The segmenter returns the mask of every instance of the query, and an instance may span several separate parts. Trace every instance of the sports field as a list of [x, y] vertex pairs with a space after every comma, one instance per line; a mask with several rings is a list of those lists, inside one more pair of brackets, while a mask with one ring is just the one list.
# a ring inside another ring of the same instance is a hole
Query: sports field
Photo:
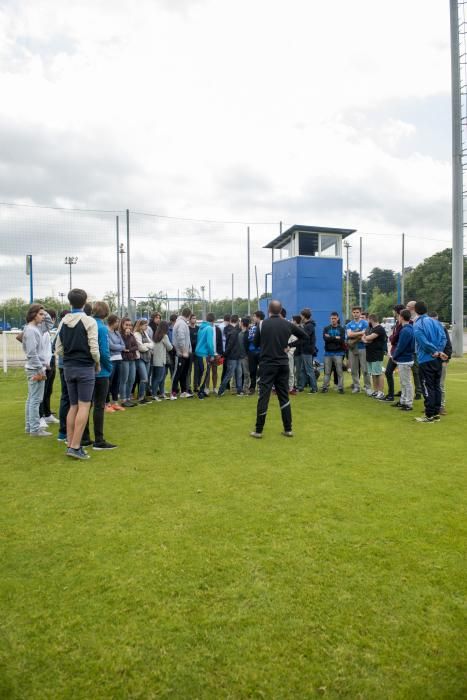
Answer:
[[120, 447], [111, 453], [93, 452], [86, 463], [65, 458], [63, 445], [54, 438], [35, 440], [23, 434], [24, 379], [20, 369], [0, 378], [1, 453], [0, 514], [1, 529], [0, 690], [1, 700], [165, 698], [187, 699], [418, 698], [466, 698], [465, 637], [465, 487], [467, 459], [467, 358], [451, 362], [448, 374], [448, 415], [438, 424], [415, 424], [412, 414], [405, 414], [363, 395], [301, 395], [292, 397], [295, 439], [281, 437], [277, 401], [272, 401], [263, 441], [251, 440], [256, 402], [252, 397], [161, 402], [106, 417], [106, 438]]

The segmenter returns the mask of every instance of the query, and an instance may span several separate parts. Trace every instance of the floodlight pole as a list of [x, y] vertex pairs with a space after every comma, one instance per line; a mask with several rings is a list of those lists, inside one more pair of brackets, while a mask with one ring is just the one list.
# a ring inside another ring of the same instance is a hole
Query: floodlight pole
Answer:
[[250, 271], [250, 228], [248, 225], [247, 230], [247, 267], [248, 295], [247, 312], [249, 316], [251, 313], [251, 294]]
[[231, 312], [233, 315], [234, 311], [234, 273], [232, 273], [231, 282], [231, 288], [232, 304], [232, 308]]
[[128, 208], [126, 211], [126, 222], [127, 244], [127, 287], [128, 309], [128, 315], [130, 311], [131, 292], [130, 275], [130, 213]]
[[463, 356], [463, 323], [464, 269], [463, 246], [463, 184], [462, 161], [462, 111], [460, 77], [459, 21], [458, 8], [458, 0], [450, 0], [451, 67], [452, 132], [452, 339], [453, 355], [459, 357]]
[[65, 264], [69, 266], [69, 288], [70, 292], [73, 287], [72, 286], [72, 266], [76, 264], [77, 264], [78, 258], [79, 257], [73, 256], [68, 256], [66, 257], [65, 258]]
[[362, 237], [360, 237], [359, 242], [359, 305], [363, 310], [362, 299], [363, 295], [362, 294], [362, 242]]
[[344, 241], [344, 246], [346, 249], [346, 321], [349, 317], [350, 313], [349, 278], [350, 280], [349, 269], [349, 249], [351, 246], [348, 241]]
[[400, 303], [404, 305], [405, 293], [405, 233], [402, 233], [402, 249], [401, 272], [401, 299]]
[[119, 217], [117, 214], [116, 219], [116, 252], [117, 260], [116, 258], [117, 266], [117, 308], [120, 314], [120, 297], [121, 299], [120, 292], [121, 292], [120, 287], [120, 272], [119, 247], [120, 249], [119, 240]]

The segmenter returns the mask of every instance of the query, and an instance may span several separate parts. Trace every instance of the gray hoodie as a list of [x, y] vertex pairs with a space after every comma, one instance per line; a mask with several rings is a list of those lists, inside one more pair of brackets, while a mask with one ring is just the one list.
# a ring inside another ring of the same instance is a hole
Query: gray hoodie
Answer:
[[23, 348], [26, 358], [25, 369], [37, 372], [45, 372], [47, 361], [44, 355], [43, 335], [38, 325], [34, 324], [27, 324], [24, 328], [23, 332], [22, 343]]
[[188, 321], [183, 316], [179, 316], [176, 321], [173, 328], [172, 343], [178, 356], [182, 356], [184, 353], [189, 355], [191, 353], [192, 349], [190, 337]]

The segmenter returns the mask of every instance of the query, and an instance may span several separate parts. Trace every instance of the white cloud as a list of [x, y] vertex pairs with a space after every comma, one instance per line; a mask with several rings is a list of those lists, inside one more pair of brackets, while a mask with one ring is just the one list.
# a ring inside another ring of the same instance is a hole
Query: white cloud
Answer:
[[[234, 3], [226, 0], [142, 0], [138, 3], [79, 0], [74, 4], [27, 0], [5, 3], [0, 13], [0, 31], [5, 38], [0, 48], [1, 122], [0, 199], [108, 209], [132, 209], [198, 218], [274, 221], [344, 226], [387, 235], [404, 231], [417, 242], [410, 254], [415, 263], [450, 239], [450, 152], [429, 116], [434, 100], [442, 117], [449, 109], [449, 15], [447, 5], [437, 2], [395, 0], [389, 5], [372, 1], [320, 3], [303, 0], [238, 0]], [[220, 227], [150, 219], [140, 248], [132, 247], [137, 291], [202, 283], [211, 274], [220, 293], [229, 293], [231, 271], [235, 271], [245, 293], [244, 248], [238, 245], [246, 227]], [[396, 242], [383, 248], [375, 239], [369, 238], [365, 268], [399, 265]], [[268, 265], [269, 253], [258, 248], [278, 233], [274, 227], [256, 227], [253, 239], [261, 280]], [[28, 213], [28, 232], [40, 239], [48, 230], [49, 220], [44, 212], [33, 221]], [[103, 268], [97, 284], [90, 271], [88, 282], [103, 292], [114, 283]], [[112, 235], [106, 230], [96, 238], [108, 241], [100, 260], [112, 260]], [[156, 280], [138, 261], [148, 256], [159, 261]], [[218, 252], [217, 263], [199, 255], [201, 251]], [[7, 286], [17, 288], [16, 273], [10, 268]], [[84, 218], [83, 231], [92, 236], [97, 229], [88, 228], [89, 217]], [[48, 236], [49, 257], [55, 253], [55, 240]]]

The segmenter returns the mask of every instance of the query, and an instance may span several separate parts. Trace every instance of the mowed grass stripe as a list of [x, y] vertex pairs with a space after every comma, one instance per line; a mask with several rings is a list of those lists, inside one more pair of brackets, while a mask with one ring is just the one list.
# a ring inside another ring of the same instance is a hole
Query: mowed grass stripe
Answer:
[[66, 460], [63, 446], [54, 439], [33, 441], [22, 434], [22, 404], [8, 399], [24, 397], [24, 381], [21, 371], [0, 384], [3, 437], [1, 472], [2, 611], [0, 696], [14, 698], [210, 698], [407, 697], [458, 698], [465, 696], [464, 598], [465, 564], [465, 402], [459, 378], [465, 373], [466, 361], [453, 361], [449, 368], [448, 415], [439, 425], [415, 425], [412, 414], [405, 414], [364, 396], [302, 394], [292, 399], [295, 439], [282, 438], [277, 398], [272, 398], [263, 441], [251, 441], [256, 399], [228, 397], [153, 404], [106, 417], [106, 437], [120, 447], [111, 453], [94, 453], [85, 464]]

